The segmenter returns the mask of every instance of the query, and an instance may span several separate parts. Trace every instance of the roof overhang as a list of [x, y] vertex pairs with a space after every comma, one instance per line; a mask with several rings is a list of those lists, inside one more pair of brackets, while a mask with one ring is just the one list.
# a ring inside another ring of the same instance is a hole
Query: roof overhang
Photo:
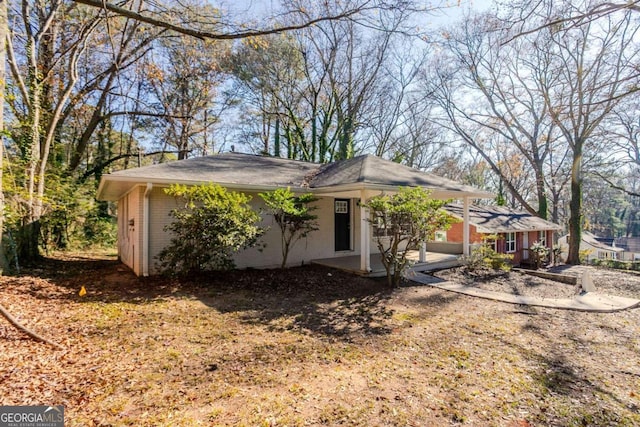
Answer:
[[[550, 223], [548, 227], [536, 227], [538, 228], [522, 227], [518, 228], [514, 227], [497, 227], [493, 228], [484, 226], [480, 224], [471, 217], [468, 223], [476, 227], [477, 232], [485, 234], [497, 234], [501, 233], [522, 232], [532, 232], [546, 230], [562, 230], [562, 227], [556, 224]], [[447, 211], [452, 217], [461, 221], [463, 220], [462, 216]]]
[[[194, 180], [174, 180], [168, 181], [165, 179], [137, 177], [133, 179], [127, 176], [105, 175], [102, 178], [97, 191], [97, 199], [107, 201], [116, 201], [125, 195], [138, 185], [145, 185], [149, 183], [159, 187], [168, 187], [173, 184], [188, 185], [203, 185], [208, 184], [212, 181]], [[268, 191], [272, 191], [283, 186], [250, 185], [239, 183], [235, 183], [215, 182], [223, 187], [238, 191], [251, 192]], [[311, 189], [291, 186], [289, 188], [295, 192], [309, 192]]]
[[[373, 193], [397, 193], [402, 186], [394, 185], [377, 184], [369, 183], [356, 183], [352, 184], [340, 185], [335, 186], [310, 188], [307, 190], [315, 194], [328, 196], [335, 195], [345, 196], [351, 194], [355, 197], [359, 197], [362, 191], [366, 192], [367, 196], [373, 196]], [[431, 191], [431, 197], [444, 200], [453, 199], [461, 199], [467, 197], [474, 199], [490, 199], [496, 196], [491, 193], [479, 190], [474, 191], [439, 189], [436, 188], [422, 187]]]
[[[149, 183], [166, 187], [172, 184], [193, 185], [207, 184], [211, 181], [193, 180], [173, 180], [169, 181], [165, 179], [111, 175], [103, 175], [97, 191], [97, 200], [117, 201], [136, 186]], [[363, 190], [368, 198], [377, 193], [397, 193], [399, 186], [365, 183], [350, 184], [315, 188], [289, 186], [293, 192], [310, 192], [322, 196], [361, 197]], [[467, 197], [474, 199], [484, 199], [496, 197], [491, 193], [479, 190], [475, 191], [454, 190], [431, 188], [424, 187], [431, 191], [432, 198], [447, 200], [452, 199], [461, 199]], [[227, 182], [215, 182], [220, 185], [238, 191], [252, 192], [263, 191], [270, 191], [283, 186], [277, 186], [257, 185]]]

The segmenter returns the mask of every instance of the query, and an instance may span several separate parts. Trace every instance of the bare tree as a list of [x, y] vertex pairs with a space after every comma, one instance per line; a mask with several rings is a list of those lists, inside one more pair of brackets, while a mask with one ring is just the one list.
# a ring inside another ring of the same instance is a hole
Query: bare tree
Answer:
[[549, 28], [544, 30], [549, 42], [544, 46], [553, 62], [554, 84], [547, 87], [544, 94], [549, 114], [572, 152], [570, 216], [569, 221], [569, 249], [567, 263], [579, 264], [579, 250], [583, 220], [582, 202], [584, 155], [590, 144], [597, 141], [599, 127], [613, 112], [622, 99], [635, 91], [640, 77], [636, 66], [640, 53], [635, 42], [639, 29], [628, 12], [621, 15], [608, 15], [597, 21], [574, 28], [569, 31], [555, 31]]
[[[270, 36], [244, 43], [235, 55], [234, 72], [245, 88], [253, 110], [261, 118], [252, 122], [261, 124], [261, 129], [254, 129], [252, 133], [261, 135], [260, 150], [278, 155], [286, 148], [286, 157], [323, 162], [350, 157], [366, 145], [361, 142], [356, 145], [356, 134], [360, 142], [370, 136], [388, 138], [399, 111], [391, 114], [390, 125], [383, 132], [380, 126], [380, 110], [376, 110], [380, 100], [396, 96], [389, 89], [395, 90], [394, 78], [387, 66], [388, 56], [400, 34], [399, 29], [407, 23], [404, 8], [399, 7], [391, 11], [384, 11], [378, 17], [378, 27], [384, 31], [373, 31], [352, 20], [322, 22], [316, 26], [293, 32], [290, 37]], [[310, 10], [313, 15], [336, 15], [336, 4], [309, 4], [304, 7], [298, 2], [288, 5], [288, 9]], [[305, 13], [289, 14], [292, 25], [307, 18]], [[374, 124], [381, 132], [375, 135]]]
[[158, 118], [157, 139], [162, 144], [161, 149], [166, 151], [173, 147], [178, 153], [178, 159], [185, 159], [190, 152], [198, 147], [201, 153], [208, 150], [209, 141], [199, 142], [204, 134], [210, 134], [219, 117], [219, 111], [224, 109], [220, 87], [226, 77], [223, 73], [220, 62], [229, 52], [230, 46], [225, 42], [205, 41], [183, 36], [157, 40], [153, 54], [147, 56], [144, 61], [145, 79], [148, 83], [148, 103], [157, 103]]
[[[507, 34], [496, 30], [498, 22], [494, 16], [486, 14], [467, 19], [459, 28], [447, 32], [443, 42], [446, 47], [445, 59], [441, 59], [435, 66], [439, 79], [434, 81], [429, 75], [431, 90], [440, 101], [452, 126], [468, 144], [482, 155], [509, 191], [525, 209], [543, 218], [548, 218], [548, 192], [545, 177], [549, 172], [546, 166], [550, 152], [558, 147], [555, 125], [550, 119], [544, 97], [544, 86], [550, 82], [550, 65], [547, 57], [538, 54], [534, 43], [527, 39], [519, 39], [504, 47], [502, 42]], [[505, 148], [513, 147], [524, 162], [521, 166], [532, 174], [535, 197], [527, 197], [523, 192], [529, 185], [515, 182], [523, 177], [509, 169], [513, 162], [498, 160]], [[474, 127], [479, 133], [475, 138], [470, 132]], [[476, 102], [468, 103], [469, 98], [475, 98]], [[440, 68], [446, 62], [450, 63], [448, 67]]]
[[559, 14], [555, 13], [548, 13], [554, 9], [549, 2], [526, 0], [503, 3], [508, 13], [504, 20], [514, 31], [510, 41], [516, 38], [535, 33], [546, 28], [567, 30], [591, 23], [596, 20], [621, 12], [627, 11], [636, 13], [640, 12], [640, 0], [624, 1], [620, 2], [612, 1], [604, 1], [582, 2], [572, 5], [568, 13]]

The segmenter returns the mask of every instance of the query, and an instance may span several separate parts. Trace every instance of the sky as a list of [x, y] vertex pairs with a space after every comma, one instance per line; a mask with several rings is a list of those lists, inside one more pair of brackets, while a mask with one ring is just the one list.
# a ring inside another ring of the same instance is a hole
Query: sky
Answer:
[[[494, 1], [491, 0], [444, 0], [444, 7], [438, 11], [428, 15], [424, 24], [427, 28], [425, 30], [432, 29], [452, 23], [457, 21], [464, 16], [464, 13], [469, 10], [480, 11], [489, 9]], [[262, 17], [275, 15], [280, 4], [280, 0], [221, 0], [219, 5], [241, 19], [247, 18], [257, 20]], [[423, 8], [434, 2], [429, 2], [423, 1]]]

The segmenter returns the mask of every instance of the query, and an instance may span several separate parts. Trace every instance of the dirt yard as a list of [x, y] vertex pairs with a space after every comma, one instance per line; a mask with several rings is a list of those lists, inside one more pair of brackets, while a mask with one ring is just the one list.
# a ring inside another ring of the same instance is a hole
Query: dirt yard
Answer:
[[[17, 277], [0, 277], [0, 302], [27, 326], [65, 347], [60, 351], [22, 336], [0, 317], [0, 405], [63, 404], [67, 426], [193, 426], [197, 425], [262, 426], [348, 425], [365, 426], [529, 426], [640, 425], [640, 308], [608, 315], [518, 306], [460, 295], [419, 285], [387, 290], [384, 280], [363, 279], [325, 268], [304, 267], [282, 271], [256, 271], [232, 272], [181, 282], [163, 278], [138, 279], [110, 257], [64, 257], [49, 260]], [[593, 269], [595, 285], [611, 294], [640, 298], [640, 276]], [[566, 295], [568, 285], [544, 283], [516, 275], [483, 282], [486, 287], [500, 286], [504, 291]], [[88, 292], [83, 298], [77, 294], [82, 285]]]

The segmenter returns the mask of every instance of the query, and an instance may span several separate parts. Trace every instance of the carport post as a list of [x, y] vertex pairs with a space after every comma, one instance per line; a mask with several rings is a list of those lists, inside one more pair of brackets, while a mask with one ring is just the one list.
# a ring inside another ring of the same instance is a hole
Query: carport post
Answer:
[[146, 188], [144, 193], [143, 204], [143, 222], [142, 237], [143, 241], [142, 248], [142, 276], [146, 277], [149, 276], [149, 236], [150, 214], [149, 198], [153, 187], [153, 183], [147, 183]]
[[360, 234], [361, 239], [360, 240], [360, 267], [361, 271], [367, 272], [371, 272], [370, 259], [370, 242], [369, 237], [370, 233], [369, 210], [364, 205], [366, 202], [366, 195], [364, 190], [361, 190], [360, 205], [360, 217], [361, 221]]
[[465, 196], [463, 199], [463, 256], [470, 256], [470, 231], [469, 226], [470, 228], [469, 219], [469, 197]]

